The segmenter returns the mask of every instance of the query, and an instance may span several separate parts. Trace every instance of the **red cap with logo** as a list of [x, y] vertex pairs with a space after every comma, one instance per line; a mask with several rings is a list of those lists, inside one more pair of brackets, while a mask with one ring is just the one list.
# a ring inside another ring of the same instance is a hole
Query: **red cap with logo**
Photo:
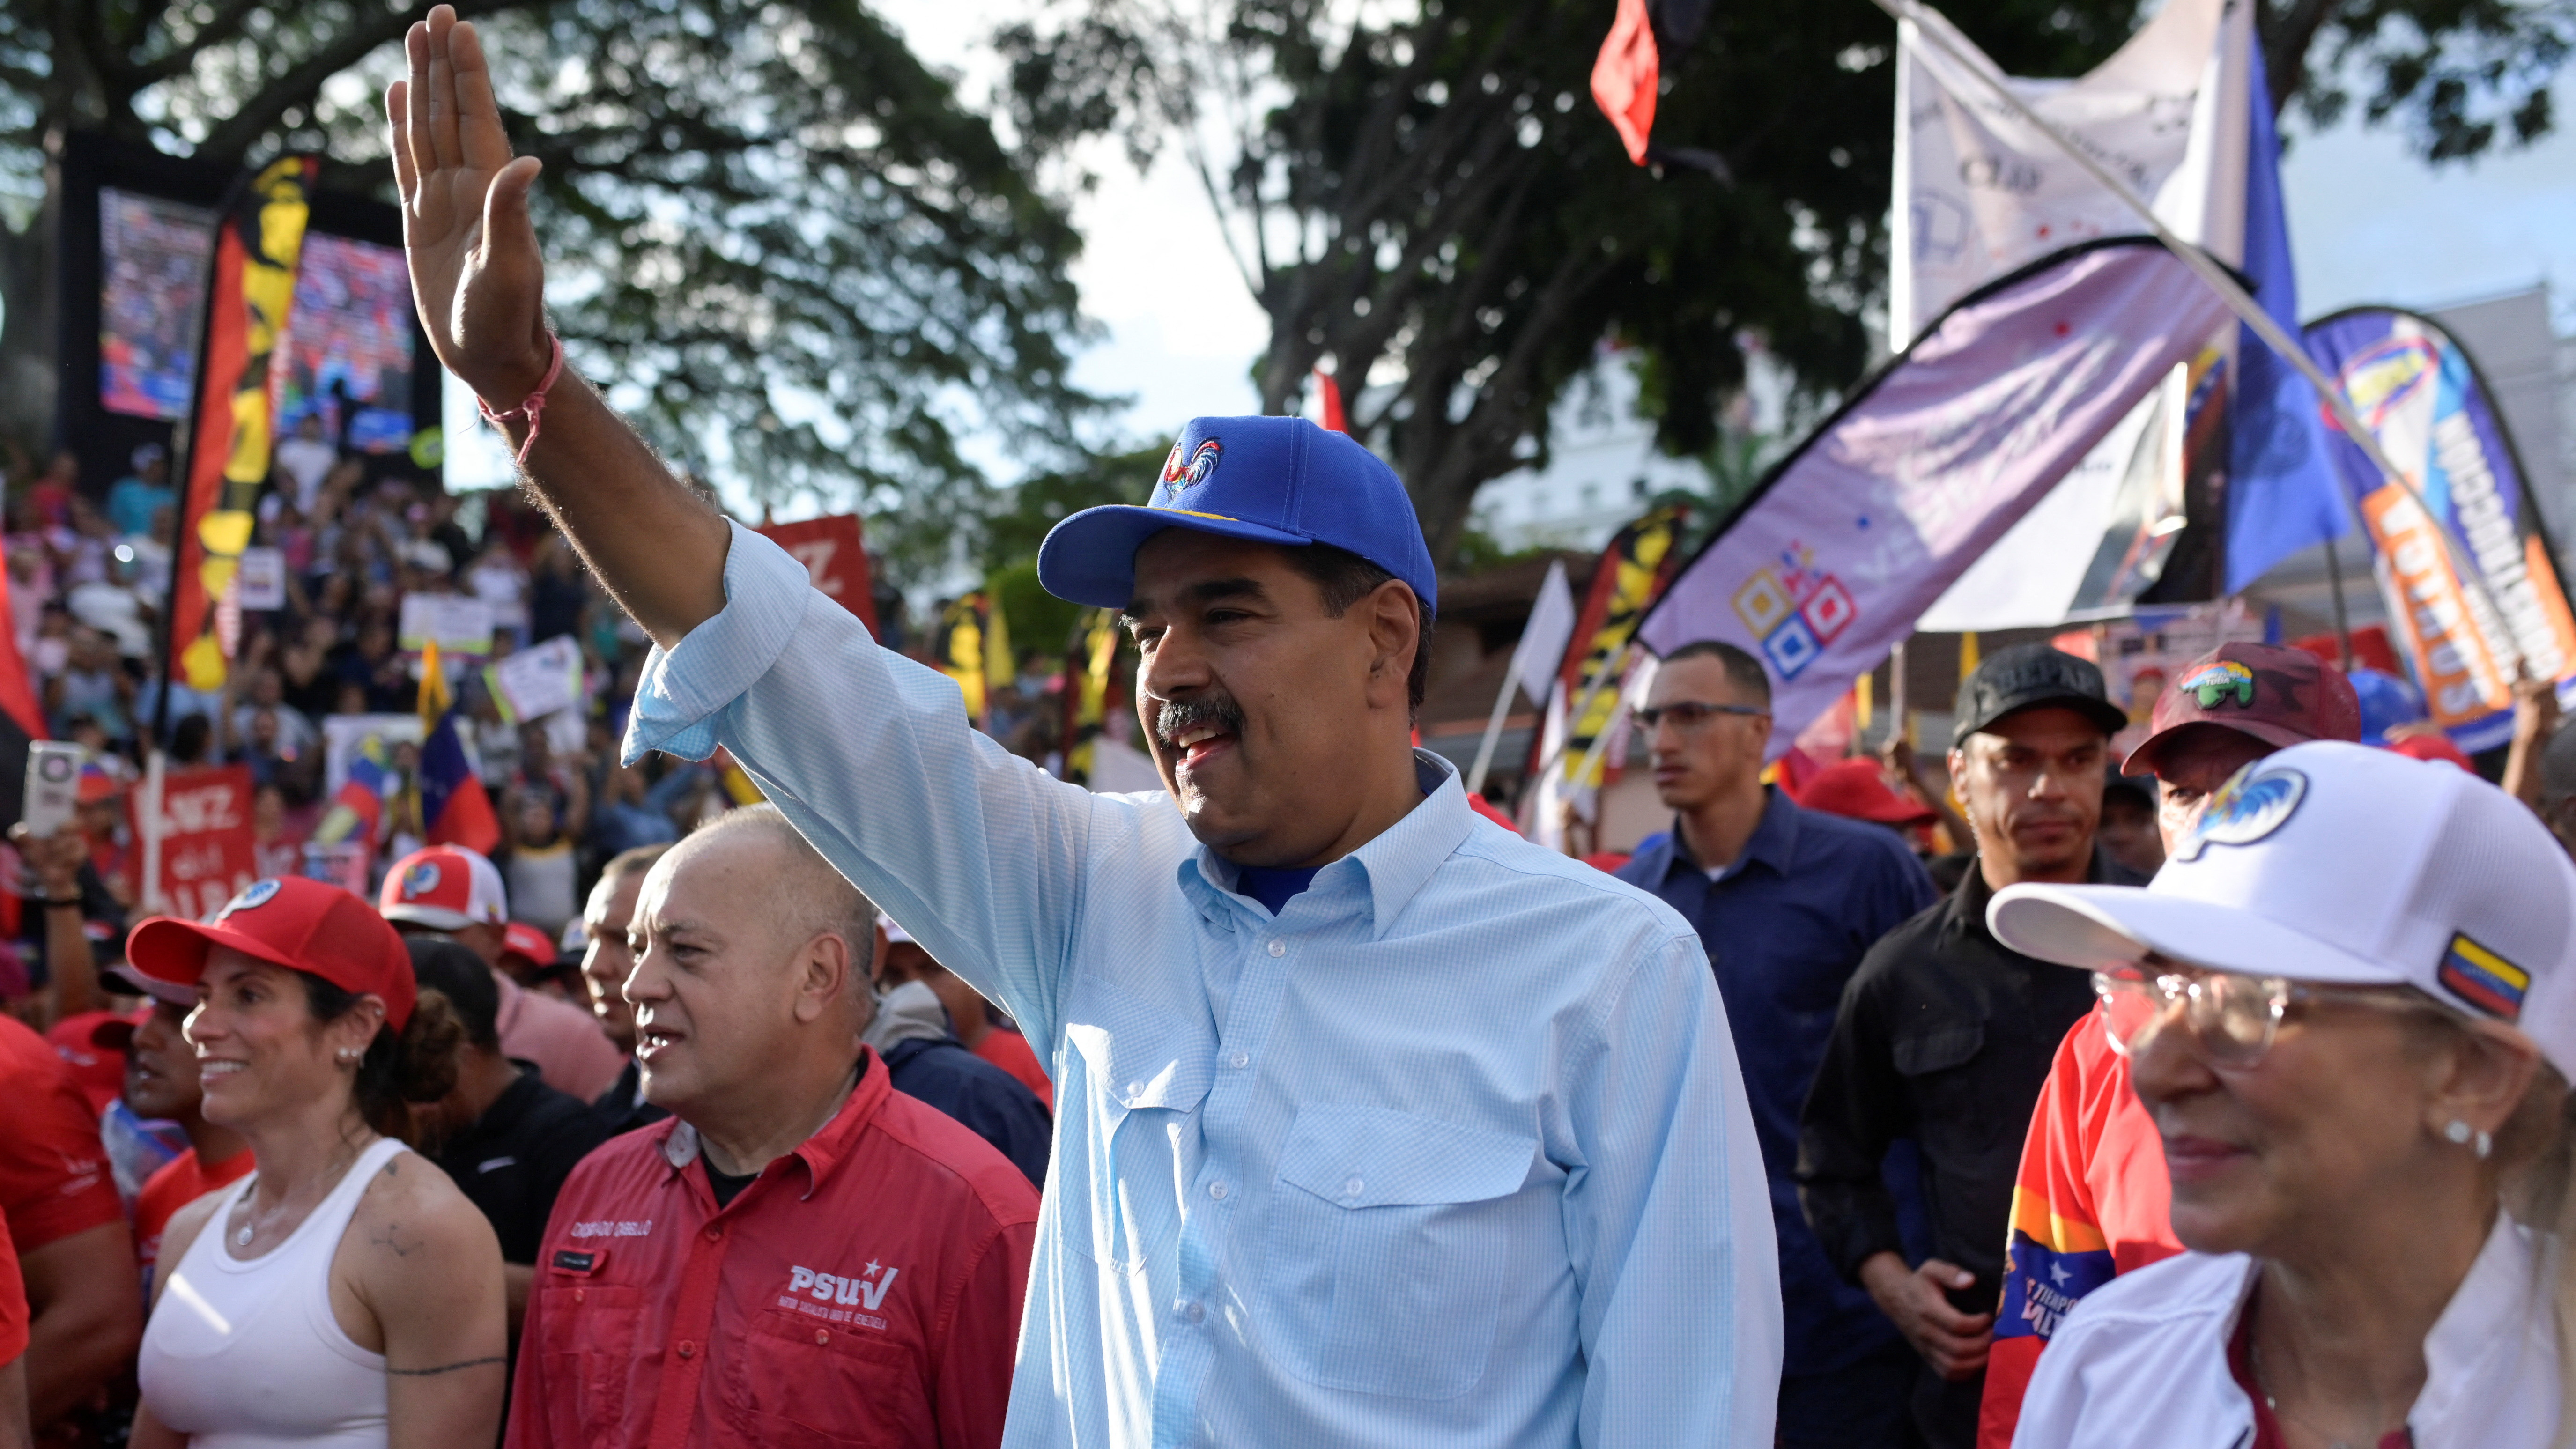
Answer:
[[2150, 735], [2130, 753], [2121, 770], [2130, 776], [2156, 773], [2161, 753], [2186, 736], [2212, 729], [2234, 730], [2279, 748], [2320, 740], [2359, 741], [2361, 728], [2360, 706], [2352, 684], [2338, 668], [2299, 648], [2250, 642], [2231, 642], [2220, 646], [2180, 669], [2154, 706]]
[[509, 919], [505, 886], [497, 869], [483, 854], [454, 845], [437, 845], [418, 850], [396, 862], [385, 877], [380, 890], [379, 909], [384, 918], [443, 931], [459, 930], [474, 924], [506, 925]]
[[128, 964], [151, 978], [191, 986], [201, 977], [211, 947], [226, 947], [271, 964], [316, 976], [354, 994], [374, 993], [385, 1002], [387, 1023], [398, 1033], [408, 1021], [418, 995], [409, 955], [398, 933], [361, 898], [337, 886], [301, 877], [259, 880], [238, 894], [207, 924], [168, 916], [148, 919], [135, 926], [127, 945]]

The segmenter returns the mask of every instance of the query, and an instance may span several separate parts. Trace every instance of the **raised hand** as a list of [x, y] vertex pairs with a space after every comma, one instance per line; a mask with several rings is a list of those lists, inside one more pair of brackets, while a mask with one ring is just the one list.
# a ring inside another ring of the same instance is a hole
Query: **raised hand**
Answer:
[[530, 218], [528, 197], [541, 165], [533, 158], [514, 159], [499, 116], [489, 70], [475, 28], [442, 3], [406, 34], [409, 79], [392, 83], [386, 96], [389, 137], [401, 201], [407, 263], [421, 323], [441, 363], [498, 411], [515, 407], [543, 378], [552, 355], [543, 310], [543, 264]]

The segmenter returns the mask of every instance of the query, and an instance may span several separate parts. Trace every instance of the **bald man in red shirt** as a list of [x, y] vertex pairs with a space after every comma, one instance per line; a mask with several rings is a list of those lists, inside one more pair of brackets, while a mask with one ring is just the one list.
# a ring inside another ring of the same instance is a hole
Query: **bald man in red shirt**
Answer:
[[642, 947], [622, 992], [634, 1006], [644, 1095], [675, 1118], [613, 1139], [572, 1172], [547, 1223], [523, 1334], [506, 1443], [514, 1449], [730, 1449], [788, 1442], [879, 1443], [942, 1449], [992, 1449], [1001, 1436], [1037, 1214], [1037, 1195], [1016, 1167], [962, 1124], [892, 1088], [885, 1062], [857, 1042], [872, 1006], [867, 987], [878, 945], [874, 907], [825, 863], [772, 806], [722, 815], [661, 858], [644, 880], [631, 930]]

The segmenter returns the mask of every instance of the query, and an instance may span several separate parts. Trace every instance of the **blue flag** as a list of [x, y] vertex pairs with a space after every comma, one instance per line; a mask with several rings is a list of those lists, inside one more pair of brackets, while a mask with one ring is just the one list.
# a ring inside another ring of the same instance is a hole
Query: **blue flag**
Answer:
[[[2239, 593], [2280, 561], [2303, 549], [2343, 536], [2351, 524], [2328, 453], [2317, 393], [2295, 367], [2272, 352], [2250, 328], [2239, 326], [2235, 407], [2231, 416], [2229, 483], [2226, 496], [2225, 591]], [[2251, 45], [2244, 269], [2254, 280], [2256, 300], [2290, 337], [2300, 338], [2297, 289], [2279, 180], [2279, 146], [2260, 44]]]

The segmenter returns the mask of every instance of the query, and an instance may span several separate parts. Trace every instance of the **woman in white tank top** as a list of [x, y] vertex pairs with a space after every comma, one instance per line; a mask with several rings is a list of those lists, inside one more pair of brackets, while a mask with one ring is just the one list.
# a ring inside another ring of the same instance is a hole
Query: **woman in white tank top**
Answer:
[[143, 1400], [131, 1442], [138, 1449], [477, 1449], [497, 1441], [507, 1366], [502, 1263], [490, 1226], [447, 1178], [393, 1135], [408, 1126], [408, 1103], [444, 1096], [461, 1033], [443, 997], [419, 997], [402, 940], [363, 900], [322, 882], [278, 879], [249, 887], [208, 925], [159, 917], [135, 928], [127, 952], [137, 970], [197, 988], [186, 1030], [202, 1064], [206, 1117], [248, 1137], [258, 1165], [253, 1175], [182, 1210], [170, 1223], [138, 1368]]

